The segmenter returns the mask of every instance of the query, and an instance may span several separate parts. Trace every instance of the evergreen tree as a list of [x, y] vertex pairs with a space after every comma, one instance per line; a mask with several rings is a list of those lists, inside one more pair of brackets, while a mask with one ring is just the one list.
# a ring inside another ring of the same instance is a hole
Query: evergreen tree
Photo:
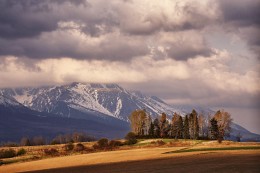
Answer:
[[188, 115], [186, 115], [184, 120], [183, 135], [184, 140], [185, 139], [189, 139], [190, 138], [189, 127], [189, 122]]
[[160, 137], [160, 131], [159, 122], [158, 118], [155, 118], [153, 123], [154, 125], [154, 137]]
[[178, 136], [178, 130], [179, 132], [178, 126], [179, 124], [178, 123], [179, 115], [175, 112], [172, 118], [171, 133], [171, 137], [176, 138], [177, 140]]
[[211, 135], [211, 139], [218, 139], [219, 135], [218, 123], [216, 119], [214, 118], [213, 117], [210, 121], [211, 125], [210, 129]]
[[199, 137], [199, 124], [197, 115], [195, 115], [194, 120], [194, 139], [198, 139]]
[[152, 120], [150, 125], [149, 132], [149, 136], [152, 137], [156, 137], [154, 136], [155, 134], [154, 135], [155, 131], [154, 122], [153, 124]]
[[181, 116], [179, 116], [178, 123], [178, 130], [179, 128], [178, 134], [178, 138], [181, 139], [183, 138], [183, 128], [184, 130], [183, 120]]

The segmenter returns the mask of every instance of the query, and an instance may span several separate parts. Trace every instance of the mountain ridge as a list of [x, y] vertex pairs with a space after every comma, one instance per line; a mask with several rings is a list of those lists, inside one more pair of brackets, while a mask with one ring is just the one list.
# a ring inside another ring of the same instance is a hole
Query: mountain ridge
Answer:
[[[74, 119], [78, 119], [117, 126], [127, 126], [128, 118], [132, 111], [138, 109], [145, 109], [147, 112], [153, 119], [157, 117], [163, 112], [167, 114], [169, 120], [176, 111], [183, 116], [191, 112], [192, 109], [195, 108], [198, 113], [203, 112], [205, 116], [209, 114], [213, 115], [215, 112], [208, 108], [195, 107], [181, 106], [183, 107], [176, 107], [169, 105], [159, 98], [155, 96], [148, 96], [139, 91], [129, 91], [116, 84], [102, 84], [74, 82], [70, 84], [57, 86], [32, 87], [20, 88], [12, 88], [0, 89], [0, 95], [5, 96], [2, 98], [8, 98], [14, 102], [14, 103], [32, 110], [44, 113], [48, 116]], [[233, 123], [232, 128], [234, 129], [230, 139], [234, 140], [236, 135], [240, 132], [244, 134], [244, 138], [246, 141], [246, 136], [260, 140], [260, 136], [244, 130], [244, 128], [234, 123]], [[129, 126], [123, 130], [129, 130]]]
[[65, 103], [68, 110], [71, 108], [81, 110], [95, 111], [121, 119], [127, 121], [130, 114], [133, 110], [140, 109], [146, 109], [149, 114], [154, 117], [163, 112], [171, 115], [175, 112], [180, 112], [178, 113], [183, 114], [183, 112], [167, 104], [156, 96], [147, 96], [138, 91], [128, 91], [116, 84], [85, 84], [74, 82], [67, 85], [45, 87], [31, 88], [12, 88], [4, 89], [0, 90], [4, 95], [8, 95], [12, 97], [22, 104], [34, 110], [54, 113], [65, 117], [69, 117], [69, 111], [56, 110], [54, 109], [58, 107]]

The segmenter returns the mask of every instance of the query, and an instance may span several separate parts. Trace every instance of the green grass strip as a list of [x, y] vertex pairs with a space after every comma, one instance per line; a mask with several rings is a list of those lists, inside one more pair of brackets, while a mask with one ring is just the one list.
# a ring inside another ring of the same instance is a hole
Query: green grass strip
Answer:
[[190, 152], [205, 151], [219, 151], [234, 150], [256, 150], [260, 149], [260, 146], [247, 146], [245, 147], [230, 147], [214, 148], [202, 148], [188, 149], [184, 149], [173, 151], [162, 153], [164, 154], [179, 153]]

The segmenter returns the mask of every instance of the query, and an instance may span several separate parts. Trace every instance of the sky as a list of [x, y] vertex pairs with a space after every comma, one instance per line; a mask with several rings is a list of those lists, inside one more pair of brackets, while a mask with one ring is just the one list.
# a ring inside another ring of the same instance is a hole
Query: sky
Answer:
[[150, 95], [158, 96], [170, 105], [196, 105], [229, 111], [236, 122], [253, 132], [260, 134], [260, 20], [260, 0], [254, 0], [163, 0], [159, 1], [153, 0], [48, 0], [0, 0], [0, 88], [67, 84], [71, 82], [116, 83], [130, 90], [138, 90]]

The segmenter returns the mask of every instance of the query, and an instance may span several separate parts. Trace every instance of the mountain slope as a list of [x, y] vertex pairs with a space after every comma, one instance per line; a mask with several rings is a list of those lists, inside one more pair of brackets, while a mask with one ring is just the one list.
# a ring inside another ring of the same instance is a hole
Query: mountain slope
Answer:
[[[52, 114], [44, 112], [38, 112], [30, 109], [15, 101], [4, 96], [0, 95], [0, 141], [19, 141], [22, 137], [27, 136], [37, 136], [39, 135], [51, 138], [59, 134], [70, 133], [78, 131], [79, 132], [85, 132], [96, 137], [100, 137], [119, 138], [125, 135], [128, 130], [129, 132], [129, 125], [125, 122], [118, 120], [114, 118], [110, 119], [103, 119], [98, 117], [86, 119], [79, 119], [58, 117]], [[86, 113], [84, 116], [88, 116]], [[77, 113], [80, 114], [80, 112]]]
[[[34, 111], [34, 113], [30, 112], [29, 115], [43, 115], [47, 118], [62, 118], [58, 121], [63, 121], [62, 117], [76, 122], [80, 119], [90, 126], [98, 125], [96, 129], [98, 132], [98, 126], [103, 124], [105, 126], [113, 127], [117, 129], [121, 129], [125, 132], [129, 130], [128, 117], [134, 109], [145, 109], [154, 119], [163, 112], [167, 113], [169, 120], [175, 112], [176, 112], [184, 116], [189, 113], [195, 108], [198, 113], [202, 112], [206, 115], [215, 113], [212, 110], [199, 107], [192, 107], [187, 106], [177, 107], [171, 106], [167, 104], [160, 99], [154, 96], [147, 96], [139, 92], [134, 92], [128, 91], [116, 84], [86, 84], [73, 82], [72, 84], [59, 86], [52, 86], [33, 88], [14, 88], [16, 89], [9, 88], [0, 90], [0, 94], [5, 96], [0, 101], [0, 105], [13, 105], [22, 107], [27, 110]], [[251, 133], [242, 127], [234, 123], [232, 126], [233, 131], [230, 139], [234, 140], [239, 132], [243, 136], [242, 140], [260, 140], [259, 135]], [[9, 111], [14, 112], [18, 115], [21, 109], [17, 110], [13, 107]], [[29, 117], [33, 119], [31, 116], [24, 118], [30, 121]], [[109, 127], [105, 133], [110, 133]], [[63, 129], [63, 124], [59, 126]], [[3, 117], [1, 111], [0, 116]], [[110, 131], [114, 131], [112, 127]]]
[[230, 136], [228, 139], [233, 140], [237, 140], [236, 138], [239, 134], [241, 137], [241, 141], [260, 141], [260, 135], [258, 134], [253, 133], [249, 131], [241, 126], [235, 123], [232, 123], [231, 126], [231, 130], [232, 128]]
[[161, 100], [159, 98], [146, 96], [138, 92], [130, 92], [115, 84], [91, 84], [73, 83], [69, 85], [49, 87], [29, 88], [8, 89], [4, 89], [0, 91], [5, 95], [12, 97], [22, 104], [36, 111], [52, 113], [64, 117], [71, 117], [75, 118], [77, 115], [70, 113], [74, 110], [77, 110], [81, 112], [91, 113], [99, 116], [106, 115], [127, 121], [129, 116], [133, 110], [140, 109], [145, 109], [153, 118], [164, 112], [169, 115], [171, 115], [175, 112], [179, 112], [181, 114], [185, 113], [165, 103]]

